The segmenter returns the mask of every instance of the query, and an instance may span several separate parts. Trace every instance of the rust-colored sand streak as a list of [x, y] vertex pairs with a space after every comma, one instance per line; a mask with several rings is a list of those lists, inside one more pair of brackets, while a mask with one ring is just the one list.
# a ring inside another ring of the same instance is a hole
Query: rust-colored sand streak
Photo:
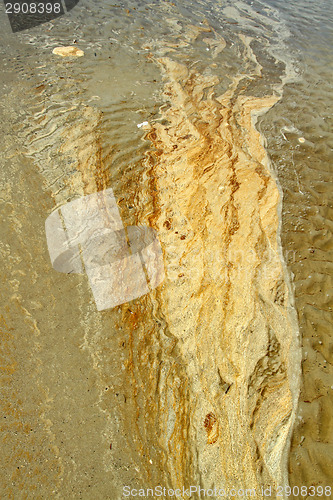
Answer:
[[[161, 65], [165, 78], [164, 98], [170, 107], [161, 113], [167, 124], [156, 123], [147, 135], [157, 152], [154, 165], [149, 165], [154, 212], [148, 221], [157, 227], [164, 247], [168, 278], [158, 295], [161, 310], [171, 333], [181, 344], [180, 350], [188, 377], [191, 381], [191, 403], [192, 411], [189, 431], [203, 421], [200, 411], [215, 415], [221, 430], [218, 439], [219, 461], [197, 441], [199, 461], [210, 466], [216, 481], [224, 477], [225, 485], [255, 487], [267, 481], [274, 485], [287, 483], [286, 456], [298, 393], [298, 364], [292, 366], [291, 355], [298, 359], [297, 324], [289, 300], [288, 280], [280, 255], [278, 235], [279, 226], [278, 209], [280, 197], [276, 182], [270, 171], [267, 156], [260, 135], [253, 126], [253, 115], [272, 106], [277, 100], [276, 96], [260, 99], [236, 95], [239, 78], [226, 94], [216, 98], [213, 91], [218, 79], [213, 76], [203, 76], [168, 58], [161, 58], [156, 62]], [[181, 478], [175, 469], [176, 458], [169, 447], [168, 465], [173, 486], [178, 487], [186, 478]], [[191, 456], [189, 443], [174, 442], [174, 449], [184, 448], [181, 458]], [[273, 345], [277, 352], [272, 363], [266, 363]], [[221, 390], [221, 379], [231, 387], [227, 394]], [[283, 301], [277, 302], [278, 289], [283, 291]]]
[[[152, 124], [146, 137], [151, 143], [151, 149], [137, 166], [137, 171], [124, 173], [117, 188], [126, 191], [126, 200], [136, 207], [137, 223], [148, 223], [157, 229], [163, 248], [167, 277], [163, 285], [148, 296], [97, 315], [90, 303], [80, 316], [85, 348], [89, 350], [99, 395], [96, 404], [103, 415], [106, 430], [101, 441], [106, 442], [103, 466], [106, 472], [122, 473], [121, 480], [153, 486], [157, 484], [178, 488], [198, 483], [205, 487], [256, 488], [259, 493], [263, 484], [287, 485], [287, 456], [298, 394], [299, 358], [296, 321], [290, 298], [290, 287], [281, 256], [278, 234], [280, 194], [259, 135], [254, 126], [254, 116], [275, 104], [276, 96], [260, 99], [243, 95], [245, 75], [238, 75], [222, 97], [214, 94], [219, 81], [209, 70], [200, 73], [168, 57], [155, 57], [164, 77], [163, 99], [167, 105], [161, 109], [161, 121]], [[54, 118], [56, 124], [41, 120], [36, 139], [33, 132], [27, 139], [30, 153], [45, 159], [45, 138], [49, 134], [61, 144], [57, 152], [63, 162], [53, 171], [48, 164], [43, 175], [56, 204], [110, 187], [112, 153], [106, 158], [103, 152], [102, 112], [79, 103], [65, 113]], [[213, 31], [208, 27], [190, 27], [185, 38], [187, 44]], [[217, 56], [226, 43], [216, 35], [204, 41]], [[163, 47], [159, 54], [176, 51], [176, 46]], [[51, 428], [45, 412], [40, 418]], [[114, 478], [115, 484], [120, 488], [120, 479]], [[84, 291], [84, 304], [90, 300]], [[139, 183], [143, 171], [146, 179]]]

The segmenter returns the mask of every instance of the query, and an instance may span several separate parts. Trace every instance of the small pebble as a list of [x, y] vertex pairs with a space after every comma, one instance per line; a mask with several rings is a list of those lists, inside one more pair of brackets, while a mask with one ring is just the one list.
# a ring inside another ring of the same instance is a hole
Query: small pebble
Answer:
[[84, 54], [84, 52], [76, 47], [71, 46], [68, 46], [64, 47], [57, 47], [53, 49], [52, 53], [56, 55], [59, 55], [63, 57], [82, 57]]

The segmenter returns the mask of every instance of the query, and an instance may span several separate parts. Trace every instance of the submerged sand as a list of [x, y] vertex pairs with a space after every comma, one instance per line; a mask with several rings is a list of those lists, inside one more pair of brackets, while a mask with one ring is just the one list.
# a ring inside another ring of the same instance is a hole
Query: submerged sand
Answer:
[[[216, 91], [220, 82], [209, 67], [199, 72], [171, 53], [179, 47], [166, 44], [147, 48], [147, 55], [160, 70], [163, 78], [162, 103], [157, 119], [150, 120], [144, 130], [145, 152], [135, 163], [118, 174], [111, 169], [114, 152], [106, 151], [103, 133], [103, 113], [82, 100], [72, 101], [64, 108], [48, 108], [53, 98], [45, 82], [33, 90], [34, 119], [17, 126], [19, 112], [9, 119], [9, 126], [17, 127], [17, 139], [8, 133], [5, 139], [7, 163], [3, 173], [4, 234], [11, 247], [3, 245], [1, 255], [8, 278], [8, 288], [3, 291], [2, 335], [4, 339], [2, 361], [6, 394], [2, 401], [5, 418], [3, 454], [4, 495], [9, 498], [27, 495], [36, 498], [121, 498], [123, 486], [180, 488], [198, 484], [204, 488], [256, 488], [257, 498], [262, 498], [262, 487], [287, 485], [290, 441], [296, 414], [300, 380], [300, 353], [296, 309], [280, 240], [282, 195], [255, 123], [258, 116], [279, 101], [276, 95], [260, 98], [245, 94], [247, 73], [233, 80], [224, 94]], [[113, 187], [123, 219], [127, 224], [148, 224], [157, 230], [164, 254], [166, 280], [154, 293], [110, 310], [98, 313], [86, 277], [57, 274], [50, 265], [44, 230], [45, 218], [57, 207], [72, 199]], [[225, 48], [225, 41], [207, 26], [188, 29], [185, 45], [203, 34], [213, 59]], [[261, 70], [250, 49], [249, 42], [244, 36], [242, 40], [254, 67], [250, 78], [260, 78]], [[20, 153], [24, 137], [25, 153]]]

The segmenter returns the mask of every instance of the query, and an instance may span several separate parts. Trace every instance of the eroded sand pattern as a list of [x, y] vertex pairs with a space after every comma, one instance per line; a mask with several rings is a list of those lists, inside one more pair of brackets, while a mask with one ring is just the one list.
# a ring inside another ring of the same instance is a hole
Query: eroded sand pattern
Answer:
[[59, 55], [63, 57], [80, 57], [84, 56], [84, 52], [78, 48], [73, 46], [70, 46], [66, 47], [57, 47], [53, 49], [52, 53], [56, 55]]
[[[185, 425], [189, 436], [197, 436], [196, 450], [198, 469], [208, 471], [200, 479], [207, 487], [222, 481], [226, 487], [256, 487], [263, 484], [283, 484], [287, 479], [285, 462], [288, 439], [297, 400], [300, 355], [298, 350], [296, 318], [291, 306], [288, 285], [280, 257], [278, 239], [278, 214], [279, 192], [268, 167], [268, 162], [258, 134], [252, 126], [251, 112], [271, 106], [277, 99], [255, 99], [236, 97], [233, 91], [214, 99], [213, 88], [217, 80], [188, 71], [186, 67], [166, 58], [159, 60], [167, 81], [164, 94], [171, 106], [162, 114], [169, 124], [165, 126], [157, 124], [148, 135], [156, 147], [156, 163], [149, 174], [154, 181], [153, 204], [155, 213], [149, 220], [155, 222], [164, 245], [169, 279], [157, 297], [169, 331], [178, 342], [190, 395], [192, 417]], [[168, 462], [171, 467], [171, 477], [177, 477], [184, 459], [190, 452], [178, 436], [185, 432], [170, 425], [170, 415], [164, 424], [171, 438], [162, 445], [169, 448]], [[208, 444], [217, 444], [210, 450], [202, 435], [202, 422], [207, 422], [207, 415], [214, 415], [214, 424], [204, 426], [215, 428], [213, 441], [208, 431]], [[180, 446], [184, 447], [183, 453], [173, 458], [171, 453]], [[185, 475], [172, 485], [178, 487], [187, 479]]]
[[[232, 66], [233, 53], [227, 54], [226, 70], [219, 59], [232, 47], [207, 21], [183, 27], [170, 15], [166, 20], [178, 34], [143, 41], [137, 87], [131, 87], [131, 68], [117, 73], [117, 59], [110, 66], [122, 84], [103, 95], [105, 67], [94, 67], [97, 76], [89, 89], [89, 47], [84, 46], [86, 58], [56, 59], [54, 69], [41, 63], [40, 76], [24, 82], [28, 97], [25, 110], [21, 110], [15, 88], [5, 98], [11, 112], [8, 116], [4, 104], [1, 109], [1, 121], [5, 123], [1, 201], [4, 217], [1, 257], [7, 286], [2, 289], [1, 331], [4, 341], [0, 360], [4, 376], [2, 465], [3, 498], [46, 498], [121, 499], [124, 485], [138, 489], [160, 486], [175, 489], [197, 485], [203, 488], [256, 489], [256, 498], [263, 498], [261, 487], [295, 484], [309, 476], [310, 459], [305, 455], [300, 471], [288, 473], [299, 459], [298, 442], [289, 451], [300, 392], [301, 358], [297, 319], [292, 287], [281, 247], [282, 193], [256, 125], [257, 119], [280, 102], [280, 81], [266, 89], [264, 61], [255, 56], [253, 38], [243, 35], [235, 37], [237, 65]], [[51, 266], [45, 234], [45, 220], [56, 209], [75, 200], [112, 188], [124, 225], [153, 227], [161, 243], [166, 276], [164, 283], [146, 295], [111, 309], [98, 311], [86, 276], [57, 273]], [[159, 97], [142, 98], [141, 90], [145, 81], [160, 85]], [[168, 15], [172, 7], [165, 2], [163, 7]], [[126, 89], [126, 99], [121, 98], [121, 85]], [[329, 474], [323, 473], [317, 481], [325, 481]], [[119, 116], [130, 120], [125, 126]], [[138, 91], [137, 101], [130, 97]]]

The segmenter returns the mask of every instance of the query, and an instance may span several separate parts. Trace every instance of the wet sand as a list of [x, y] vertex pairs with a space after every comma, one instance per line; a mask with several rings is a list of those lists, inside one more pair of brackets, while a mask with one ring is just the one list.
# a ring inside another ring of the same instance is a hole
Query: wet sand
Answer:
[[[18, 104], [17, 93], [13, 89], [2, 108], [6, 127], [1, 186], [4, 221], [2, 255], [6, 286], [2, 288], [3, 384], [5, 388], [3, 436], [3, 497], [8, 498], [120, 498], [123, 484], [148, 487], [160, 484], [172, 487], [192, 484], [258, 487], [263, 484], [286, 484], [288, 459], [290, 485], [328, 484], [331, 476], [331, 383], [329, 342], [331, 315], [329, 204], [330, 200], [328, 156], [324, 141], [317, 146], [311, 129], [293, 133], [278, 133], [285, 125], [285, 101], [276, 95], [251, 97], [254, 78], [260, 88], [262, 66], [253, 53], [247, 37], [238, 39], [246, 57], [242, 78], [219, 80], [217, 67], [227, 44], [208, 24], [189, 28], [173, 43], [144, 44], [149, 64], [138, 80], [161, 90], [158, 100], [127, 79], [128, 94], [142, 91], [141, 106], [131, 98], [119, 100], [116, 90], [102, 96], [103, 82], [89, 89], [89, 81], [70, 83], [76, 62], [41, 68], [43, 79], [26, 83], [28, 117]], [[97, 312], [86, 277], [57, 274], [50, 266], [44, 231], [45, 218], [54, 208], [77, 197], [112, 186], [125, 224], [149, 223], [158, 230], [163, 248], [168, 280], [155, 293], [109, 311]], [[193, 67], [186, 58], [187, 46], [197, 42], [213, 51], [210, 64]], [[289, 454], [289, 440], [296, 409], [299, 367], [296, 310], [303, 341], [302, 390]], [[271, 108], [257, 125], [267, 138], [270, 162], [250, 115]], [[295, 304], [279, 241], [280, 222], [282, 245], [289, 271], [294, 272]], [[286, 154], [292, 144], [296, 169], [285, 168]], [[304, 165], [305, 155], [298, 138], [304, 136], [310, 162]], [[150, 131], [137, 130], [136, 124], [148, 118]], [[281, 209], [280, 182], [283, 192], [283, 213]], [[130, 121], [122, 124], [124, 114]]]

